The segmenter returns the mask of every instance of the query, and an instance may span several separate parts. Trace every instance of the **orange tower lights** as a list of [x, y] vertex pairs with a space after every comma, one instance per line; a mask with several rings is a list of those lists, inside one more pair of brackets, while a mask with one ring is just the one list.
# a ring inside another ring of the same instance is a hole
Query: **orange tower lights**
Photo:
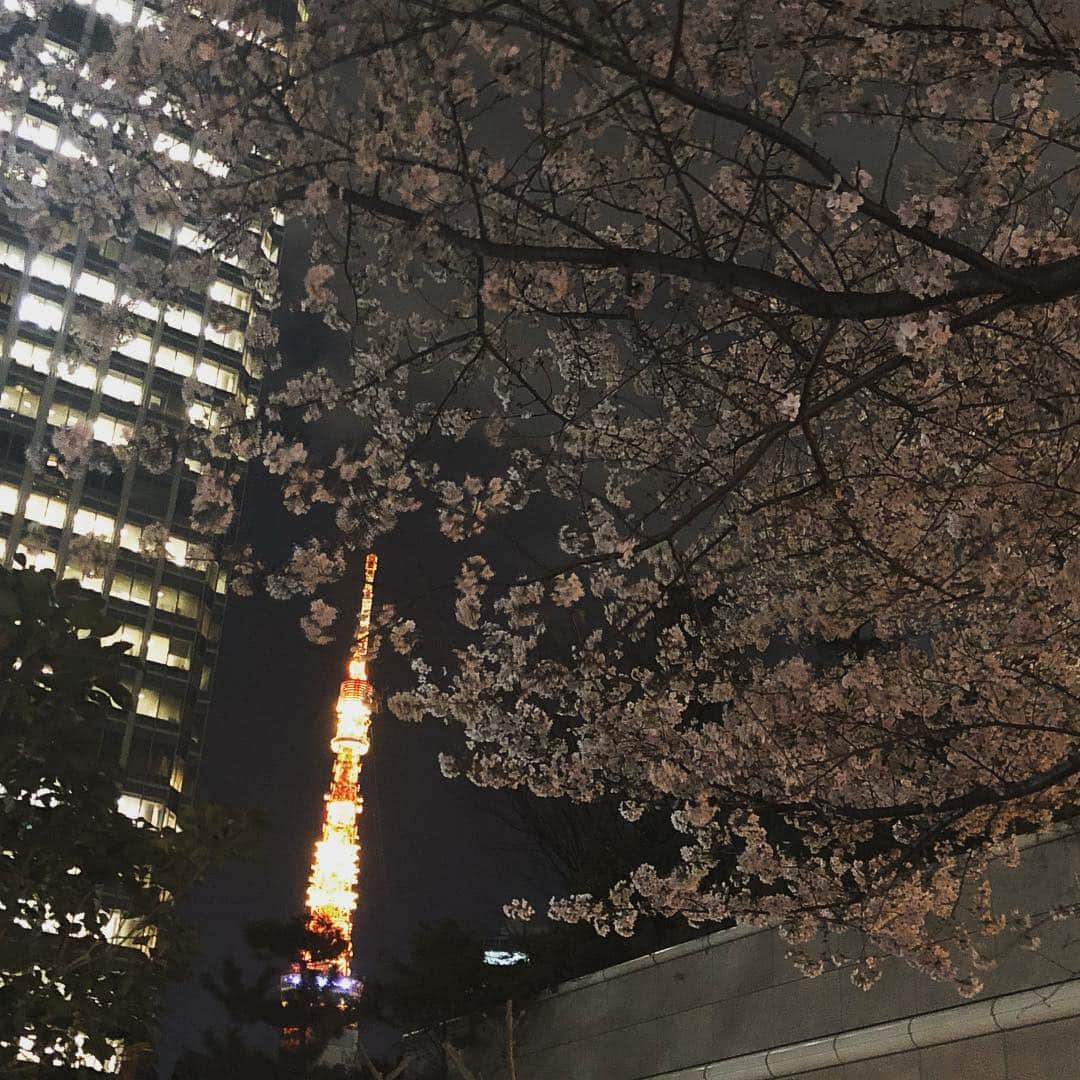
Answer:
[[357, 627], [348, 662], [346, 679], [341, 683], [335, 707], [336, 729], [331, 743], [334, 759], [329, 789], [326, 795], [321, 835], [315, 844], [307, 897], [308, 926], [314, 929], [332, 929], [346, 943], [343, 952], [330, 963], [307, 962], [307, 968], [322, 969], [342, 990], [351, 985], [352, 922], [358, 899], [359, 859], [358, 816], [364, 806], [358, 788], [362, 759], [369, 749], [373, 691], [367, 672], [368, 644], [377, 556], [369, 553], [365, 562], [364, 586]]

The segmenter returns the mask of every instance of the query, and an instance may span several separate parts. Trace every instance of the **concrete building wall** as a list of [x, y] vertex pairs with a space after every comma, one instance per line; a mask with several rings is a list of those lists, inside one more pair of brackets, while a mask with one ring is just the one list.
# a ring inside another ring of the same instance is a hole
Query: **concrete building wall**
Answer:
[[[799, 974], [785, 957], [785, 945], [772, 931], [727, 930], [578, 979], [533, 1004], [518, 1025], [518, 1080], [756, 1080], [773, 1076], [813, 1076], [821, 1080], [907, 1080], [970, 1076], [985, 1080], [1033, 1080], [1038, 1077], [1080, 1077], [1080, 936], [1073, 921], [1045, 925], [1037, 952], [1024, 949], [1004, 937], [990, 940], [998, 950], [996, 969], [986, 973], [984, 992], [966, 1004], [951, 985], [936, 984], [900, 962], [889, 965], [879, 985], [867, 993], [856, 989], [843, 968], [811, 980]], [[997, 910], [1018, 906], [1037, 911], [1080, 899], [1080, 841], [1063, 836], [1030, 847], [1018, 871], [1002, 868], [995, 874]], [[501, 1078], [508, 1075], [495, 1050], [482, 1075]]]

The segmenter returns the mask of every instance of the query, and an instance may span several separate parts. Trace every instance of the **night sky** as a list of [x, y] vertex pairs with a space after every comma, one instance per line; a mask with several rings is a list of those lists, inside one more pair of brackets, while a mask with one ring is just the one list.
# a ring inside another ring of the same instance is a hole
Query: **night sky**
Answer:
[[[306, 643], [297, 623], [308, 601], [282, 603], [260, 597], [228, 599], [197, 799], [259, 809], [268, 821], [266, 837], [256, 862], [229, 865], [193, 895], [183, 910], [200, 932], [202, 952], [195, 970], [216, 972], [225, 956], [243, 957], [242, 926], [250, 918], [288, 918], [302, 911], [312, 847], [320, 825], [323, 793], [330, 775], [333, 711], [360, 598], [362, 553], [357, 553], [352, 577], [323, 595], [341, 611], [334, 645], [319, 647]], [[435, 756], [454, 736], [438, 724], [404, 725], [381, 707], [374, 716], [372, 745], [360, 779], [366, 809], [361, 818], [360, 900], [354, 935], [356, 972], [374, 974], [388, 958], [405, 954], [412, 929], [420, 922], [454, 917], [488, 934], [500, 926], [502, 903], [537, 882], [531, 869], [507, 851], [511, 838], [493, 811], [500, 796], [442, 778]], [[406, 519], [376, 547], [380, 560], [374, 600], [408, 607], [429, 644], [442, 635], [449, 646], [455, 631], [446, 593], [464, 554], [436, 541], [430, 520]], [[243, 535], [260, 540], [262, 548], [284, 554], [321, 519], [296, 519], [277, 506], [275, 481], [257, 468], [250, 473], [244, 498]], [[159, 1074], [167, 1078], [178, 1051], [199, 1044], [202, 1029], [221, 1019], [220, 1010], [195, 978], [169, 995]], [[290, 313], [281, 320], [284, 373], [340, 356], [343, 346], [310, 317]], [[408, 663], [385, 648], [371, 671], [377, 693], [387, 695], [410, 683]], [[303, 236], [290, 230], [283, 255], [286, 295], [294, 296], [304, 261]], [[327, 442], [359, 435], [355, 420], [331, 418], [318, 435]]]

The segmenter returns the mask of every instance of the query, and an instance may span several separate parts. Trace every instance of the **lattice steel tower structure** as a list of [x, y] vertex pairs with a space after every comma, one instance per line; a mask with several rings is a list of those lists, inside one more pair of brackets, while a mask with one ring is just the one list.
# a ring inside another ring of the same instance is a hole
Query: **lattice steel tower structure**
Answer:
[[315, 1035], [312, 1025], [318, 1010], [308, 1011], [317, 1002], [345, 1010], [362, 993], [362, 983], [352, 976], [352, 923], [358, 899], [359, 853], [358, 817], [364, 807], [358, 786], [363, 756], [369, 751], [373, 693], [367, 669], [374, 580], [378, 557], [370, 553], [365, 560], [364, 583], [357, 626], [348, 661], [346, 678], [341, 683], [335, 707], [336, 725], [331, 743], [334, 759], [329, 788], [326, 794], [321, 833], [314, 847], [306, 904], [307, 928], [317, 932], [334, 932], [344, 943], [344, 948], [330, 960], [304, 952], [281, 978], [281, 1005], [298, 1007], [299, 1015], [283, 1015], [281, 1046], [289, 1052], [304, 1048]]
[[309, 925], [313, 928], [331, 928], [346, 942], [346, 949], [331, 964], [338, 976], [347, 978], [350, 974], [352, 954], [352, 922], [358, 898], [359, 858], [358, 817], [364, 806], [359, 790], [359, 776], [363, 757], [369, 750], [373, 691], [367, 672], [368, 646], [377, 556], [370, 553], [366, 559], [363, 591], [357, 627], [349, 658], [346, 678], [341, 684], [335, 708], [336, 729], [330, 745], [335, 756], [329, 790], [326, 795], [321, 836], [315, 845], [307, 899]]

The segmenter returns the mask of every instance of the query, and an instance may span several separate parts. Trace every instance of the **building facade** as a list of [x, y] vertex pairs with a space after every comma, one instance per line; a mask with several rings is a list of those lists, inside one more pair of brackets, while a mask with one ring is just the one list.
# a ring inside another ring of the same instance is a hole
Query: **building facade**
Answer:
[[[104, 597], [108, 609], [122, 624], [114, 639], [131, 642], [126, 678], [136, 704], [102, 735], [102, 753], [121, 762], [126, 780], [121, 810], [157, 825], [171, 825], [180, 802], [190, 797], [197, 776], [226, 592], [225, 574], [217, 563], [197, 552], [190, 512], [201, 461], [177, 452], [167, 472], [150, 471], [127, 447], [152, 425], [180, 431], [188, 422], [208, 426], [229, 400], [238, 397], [253, 411], [258, 386], [246, 348], [245, 329], [256, 301], [238, 262], [221, 261], [202, 291], [189, 291], [181, 304], [159, 305], [125, 296], [126, 270], [134, 261], [159, 260], [163, 267], [181, 251], [204, 252], [205, 241], [192, 227], [164, 225], [97, 246], [72, 227], [62, 249], [45, 252], [28, 240], [14, 215], [0, 205], [0, 550], [6, 566], [21, 551], [31, 567], [54, 570], [58, 578], [74, 577]], [[28, 89], [22, 112], [0, 110], [0, 144], [3, 154], [34, 154], [47, 177], [50, 157], [73, 154], [61, 113], [52, 108], [47, 93]], [[154, 17], [151, 10], [124, 0], [99, 0], [91, 6], [74, 6], [50, 21], [45, 51], [65, 63], [84, 55], [97, 28]], [[134, 331], [93, 363], [74, 347], [73, 329], [107, 305], [125, 305]], [[55, 443], [59, 431], [80, 424], [92, 428], [94, 442], [120, 452], [114, 468], [64, 474]], [[79, 556], [79, 537], [96, 536], [112, 547], [105, 565], [91, 568]], [[260, 235], [261, 259], [277, 262], [280, 227]], [[144, 530], [154, 525], [165, 552], [147, 556]], [[172, 139], [166, 152], [198, 155], [198, 149]]]

